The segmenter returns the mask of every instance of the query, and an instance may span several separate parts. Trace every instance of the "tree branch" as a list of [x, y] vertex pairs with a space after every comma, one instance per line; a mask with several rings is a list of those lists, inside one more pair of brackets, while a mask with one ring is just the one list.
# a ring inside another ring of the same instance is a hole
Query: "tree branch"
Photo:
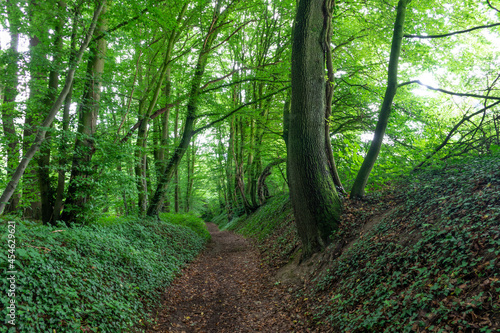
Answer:
[[500, 25], [500, 23], [495, 23], [493, 24], [479, 26], [464, 30], [457, 31], [445, 34], [435, 35], [416, 35], [406, 34], [402, 37], [409, 38], [432, 39], [437, 38], [449, 37], [450, 36], [470, 32], [475, 30], [489, 28], [493, 27], [498, 26]]
[[408, 85], [415, 83], [416, 83], [429, 89], [456, 96], [465, 97], [470, 97], [495, 100], [500, 100], [500, 97], [496, 97], [492, 96], [482, 95], [463, 93], [457, 93], [438, 88], [437, 88], [424, 84], [419, 80], [412, 80], [414, 81], [410, 81], [399, 84], [398, 87], [399, 88], [403, 86]]
[[276, 91], [251, 102], [246, 103], [241, 105], [235, 109], [228, 113], [222, 117], [216, 120], [211, 122], [206, 125], [199, 128], [193, 131], [193, 135], [194, 135], [226, 119], [243, 108], [252, 105], [268, 98], [277, 94], [290, 88], [290, 86], [286, 86], [286, 87], [280, 89]]
[[[94, 38], [93, 38], [92, 42], [98, 41], [99, 40], [103, 38], [107, 35], [127, 25], [140, 18], [141, 16], [149, 11], [149, 8], [144, 8], [140, 13], [140, 14], [133, 17], [126, 21], [124, 21], [112, 28], [102, 33]], [[165, 0], [161, 0], [156, 3], [158, 4], [164, 2], [165, 2]]]
[[491, 4], [490, 0], [487, 0], [488, 6], [494, 10], [498, 12], [500, 12], [500, 10], [495, 7]]
[[435, 155], [447, 144], [454, 134], [462, 124], [470, 119], [475, 116], [486, 111], [487, 110], [499, 104], [500, 104], [500, 101], [498, 101], [477, 111], [468, 116], [463, 116], [463, 117], [451, 130], [440, 145], [435, 148], [433, 152], [426, 156], [426, 158], [413, 169], [413, 172], [418, 170], [431, 158]]

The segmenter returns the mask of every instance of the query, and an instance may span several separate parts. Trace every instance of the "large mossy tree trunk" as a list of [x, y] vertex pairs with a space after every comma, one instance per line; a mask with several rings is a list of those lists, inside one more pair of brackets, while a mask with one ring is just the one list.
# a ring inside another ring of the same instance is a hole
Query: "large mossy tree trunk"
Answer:
[[341, 209], [341, 204], [329, 168], [325, 151], [325, 36], [327, 25], [326, 0], [300, 0], [296, 15], [292, 48], [292, 94], [288, 143], [288, 166], [290, 195], [295, 217], [297, 230], [303, 244], [303, 258], [320, 251], [330, 243], [330, 236], [338, 227]]
[[403, 36], [403, 28], [405, 19], [406, 9], [409, 0], [401, 0], [398, 2], [397, 13], [392, 40], [391, 50], [388, 68], [388, 82], [384, 98], [381, 107], [378, 120], [375, 131], [374, 136], [367, 154], [358, 173], [350, 193], [351, 198], [359, 198], [363, 197], [365, 193], [365, 189], [369, 176], [379, 154], [382, 144], [384, 135], [388, 124], [388, 120], [391, 112], [392, 103], [397, 91], [397, 80], [398, 64]]

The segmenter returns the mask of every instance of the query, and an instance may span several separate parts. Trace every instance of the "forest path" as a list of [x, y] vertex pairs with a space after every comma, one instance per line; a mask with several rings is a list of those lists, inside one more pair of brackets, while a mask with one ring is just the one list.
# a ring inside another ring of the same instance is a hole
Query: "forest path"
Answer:
[[200, 256], [183, 271], [183, 275], [174, 281], [167, 289], [157, 316], [158, 324], [147, 332], [230, 332], [234, 333], [245, 332], [309, 332], [314, 331], [301, 325], [303, 317], [297, 309], [293, 309], [294, 298], [281, 287], [275, 286], [269, 269], [261, 263], [258, 250], [246, 239], [228, 231], [219, 231], [215, 224], [207, 223], [208, 229], [212, 236], [212, 240]]

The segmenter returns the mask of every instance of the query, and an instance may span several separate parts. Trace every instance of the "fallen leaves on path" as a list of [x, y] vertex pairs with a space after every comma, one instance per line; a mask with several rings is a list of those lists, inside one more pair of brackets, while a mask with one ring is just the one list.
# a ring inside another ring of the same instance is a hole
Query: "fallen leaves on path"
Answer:
[[262, 265], [258, 251], [245, 239], [233, 233], [225, 231], [220, 232], [214, 224], [209, 223], [208, 227], [213, 239], [205, 251], [190, 265], [176, 281], [166, 289], [162, 303], [162, 307], [158, 312], [156, 325], [147, 332], [298, 332], [314, 332], [315, 330], [306, 327], [305, 318], [300, 308], [296, 308], [297, 298], [286, 291], [283, 287], [275, 285], [271, 278], [273, 274], [266, 265]]

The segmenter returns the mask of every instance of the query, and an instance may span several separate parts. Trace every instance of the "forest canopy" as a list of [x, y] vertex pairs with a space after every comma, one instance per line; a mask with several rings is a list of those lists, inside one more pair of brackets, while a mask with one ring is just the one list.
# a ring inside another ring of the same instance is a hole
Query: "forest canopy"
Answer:
[[[469, 156], [495, 155], [500, 151], [499, 79], [500, 3], [496, 1], [300, 1], [288, 0], [102, 1], [7, 1], [0, 8], [0, 82], [2, 166], [0, 170], [1, 211], [48, 223], [87, 224], [105, 215], [157, 215], [163, 212], [193, 212], [210, 216], [225, 211], [229, 219], [255, 210], [271, 196], [291, 189], [293, 204], [294, 187], [311, 166], [300, 167], [299, 162], [316, 151], [321, 153], [317, 184], [327, 184], [332, 196], [322, 196], [331, 201], [347, 195], [362, 197], [366, 192], [380, 187], [396, 177], [436, 163], [445, 163]], [[309, 71], [313, 63], [317, 65], [313, 77], [321, 81], [310, 96], [317, 94], [315, 101], [300, 96], [297, 82], [310, 83], [296, 74], [302, 65]], [[318, 26], [316, 39], [310, 42], [310, 22]], [[310, 3], [317, 5], [316, 18], [308, 21]], [[310, 146], [304, 132], [309, 130], [315, 137]], [[305, 120], [297, 120], [301, 111], [307, 112]], [[332, 233], [336, 227], [327, 225], [324, 232]]]

